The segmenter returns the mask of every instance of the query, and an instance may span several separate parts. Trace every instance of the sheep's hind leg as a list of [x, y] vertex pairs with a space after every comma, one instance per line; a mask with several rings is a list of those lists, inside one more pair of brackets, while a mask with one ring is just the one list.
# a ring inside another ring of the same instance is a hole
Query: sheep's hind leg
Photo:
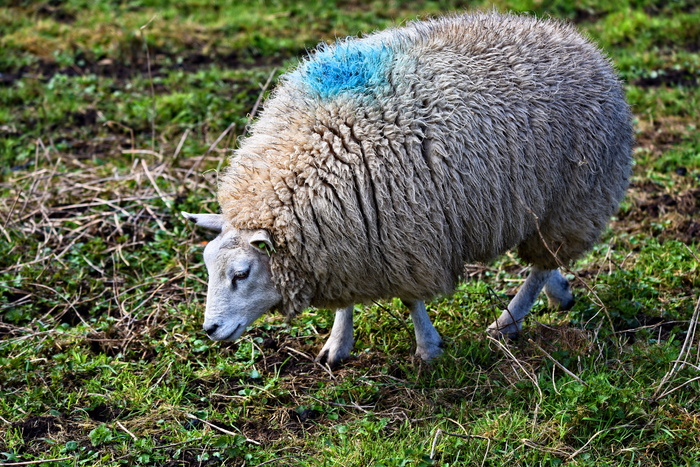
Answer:
[[442, 348], [443, 344], [439, 334], [432, 324], [423, 301], [412, 301], [404, 300], [403, 304], [409, 308], [414, 327], [417, 346], [416, 355], [426, 362], [438, 357], [443, 353]]
[[554, 270], [544, 286], [544, 290], [548, 298], [550, 307], [562, 310], [567, 310], [571, 309], [575, 301], [570, 286], [569, 281], [563, 276], [559, 270]]
[[487, 332], [493, 337], [511, 336], [516, 334], [522, 329], [522, 321], [529, 312], [542, 289], [548, 282], [554, 270], [544, 270], [534, 267], [525, 282], [498, 319], [487, 328]]
[[354, 345], [353, 330], [353, 313], [354, 305], [336, 310], [335, 317], [330, 336], [315, 360], [318, 362], [325, 363], [332, 367], [337, 366], [341, 361], [350, 357], [350, 353]]

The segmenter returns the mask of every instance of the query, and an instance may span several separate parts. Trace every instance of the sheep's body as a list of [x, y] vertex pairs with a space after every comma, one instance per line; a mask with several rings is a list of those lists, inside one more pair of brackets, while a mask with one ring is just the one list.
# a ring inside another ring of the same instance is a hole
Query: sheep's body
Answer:
[[452, 292], [466, 262], [485, 262], [516, 246], [521, 257], [543, 272], [576, 259], [592, 246], [624, 194], [630, 169], [631, 136], [630, 113], [620, 84], [607, 60], [569, 25], [514, 15], [474, 14], [422, 22], [321, 48], [284, 78], [221, 178], [218, 197], [226, 223], [240, 230], [264, 229], [271, 234], [276, 250], [269, 259], [272, 282], [282, 297], [278, 307], [290, 316], [310, 305], [322, 307], [347, 307], [359, 302], [392, 297], [414, 302]]

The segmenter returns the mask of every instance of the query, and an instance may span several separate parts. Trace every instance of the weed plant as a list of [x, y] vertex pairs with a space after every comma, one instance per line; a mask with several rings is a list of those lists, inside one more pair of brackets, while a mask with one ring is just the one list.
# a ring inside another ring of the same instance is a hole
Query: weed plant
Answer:
[[[8, 465], [97, 466], [132, 465], [334, 466], [589, 465], [700, 465], [700, 250], [700, 88], [700, 6], [693, 0], [625, 0], [618, 2], [561, 0], [302, 2], [283, 0], [159, 1], [9, 0], [0, 9], [0, 462]], [[309, 309], [288, 326], [280, 316], [267, 316], [237, 343], [212, 343], [201, 329], [207, 278], [200, 253], [209, 235], [183, 223], [178, 211], [215, 211], [216, 174], [282, 72], [316, 44], [441, 13], [475, 8], [522, 12], [573, 21], [611, 56], [624, 82], [634, 112], [637, 143], [632, 184], [619, 213], [595, 249], [568, 271], [578, 300], [571, 312], [559, 312], [538, 301], [518, 340], [493, 342], [483, 333], [521, 283], [527, 268], [511, 253], [489, 265], [466, 265], [464, 280], [454, 295], [434, 300], [428, 307], [446, 343], [446, 355], [429, 366], [415, 359], [410, 319], [398, 300], [358, 307], [355, 357], [335, 372], [313, 362], [332, 326], [332, 311]]]

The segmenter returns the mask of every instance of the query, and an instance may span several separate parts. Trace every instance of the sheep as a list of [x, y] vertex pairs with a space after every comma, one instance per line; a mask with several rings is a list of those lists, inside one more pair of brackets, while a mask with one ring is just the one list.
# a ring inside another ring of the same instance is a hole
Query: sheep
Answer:
[[442, 354], [442, 342], [427, 313], [424, 301], [453, 292], [467, 262], [487, 262], [513, 248], [532, 268], [524, 284], [501, 315], [486, 330], [493, 336], [509, 336], [520, 332], [523, 321], [543, 287], [551, 305], [567, 309], [574, 303], [569, 284], [558, 268], [573, 262], [593, 246], [625, 193], [631, 168], [632, 118], [621, 85], [607, 57], [572, 27], [559, 21], [491, 12], [446, 16], [321, 46], [283, 78], [219, 178], [218, 199], [222, 214], [182, 214], [192, 222], [220, 233], [203, 252], [209, 276], [204, 329], [213, 340], [235, 341], [251, 323], [271, 309], [292, 317], [309, 306], [338, 309], [330, 334], [317, 359], [332, 366], [349, 357], [353, 346], [353, 305], [397, 296], [409, 309], [415, 331], [418, 356], [427, 362]]

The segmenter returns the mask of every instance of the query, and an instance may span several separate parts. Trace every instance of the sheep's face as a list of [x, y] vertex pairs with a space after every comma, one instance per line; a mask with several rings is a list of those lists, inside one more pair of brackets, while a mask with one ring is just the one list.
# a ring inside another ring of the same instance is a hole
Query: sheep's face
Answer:
[[220, 232], [217, 238], [208, 243], [204, 251], [204, 259], [209, 275], [207, 299], [204, 323], [204, 329], [211, 339], [231, 341], [238, 338], [250, 324], [281, 301], [281, 296], [272, 283], [269, 264], [269, 256], [273, 250], [271, 239], [266, 231], [238, 230], [227, 224], [221, 215], [182, 213], [186, 218], [201, 226]]

